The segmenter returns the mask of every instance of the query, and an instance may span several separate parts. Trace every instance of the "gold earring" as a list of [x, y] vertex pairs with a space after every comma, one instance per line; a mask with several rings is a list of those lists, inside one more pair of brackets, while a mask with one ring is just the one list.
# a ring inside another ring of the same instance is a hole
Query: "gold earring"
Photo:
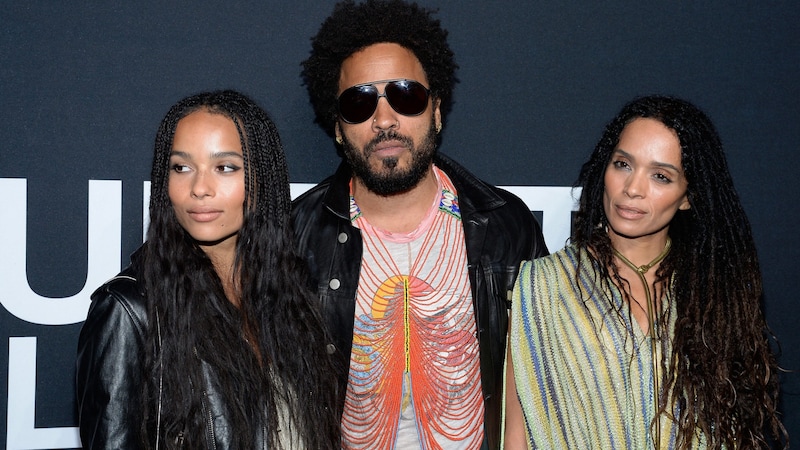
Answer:
[[343, 141], [341, 136], [339, 135], [338, 134], [335, 138], [336, 143], [340, 145], [342, 145]]
[[436, 133], [439, 134], [442, 128], [442, 124], [440, 122], [438, 125], [437, 123], [436, 129]]

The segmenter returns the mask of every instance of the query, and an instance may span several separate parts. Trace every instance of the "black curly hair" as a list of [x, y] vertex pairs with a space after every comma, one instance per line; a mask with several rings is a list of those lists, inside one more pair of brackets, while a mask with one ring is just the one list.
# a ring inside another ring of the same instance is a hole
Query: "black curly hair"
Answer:
[[[140, 425], [143, 448], [148, 448], [159, 438], [169, 448], [183, 435], [185, 448], [198, 448], [205, 437], [201, 387], [206, 364], [213, 367], [219, 378], [219, 394], [230, 407], [228, 420], [232, 448], [253, 448], [265, 422], [269, 448], [280, 448], [278, 415], [283, 411], [297, 427], [294, 431], [309, 449], [339, 449], [339, 419], [334, 367], [325, 349], [326, 338], [313, 293], [305, 289], [306, 267], [294, 250], [290, 214], [291, 201], [285, 156], [276, 127], [265, 111], [249, 98], [233, 90], [195, 94], [176, 103], [163, 118], [156, 137], [151, 178], [150, 223], [144, 248], [143, 279], [148, 298], [149, 324], [159, 323], [161, 328], [149, 327], [146, 348], [158, 350], [145, 353], [145, 380], [141, 399], [144, 415]], [[198, 110], [230, 118], [238, 130], [244, 159], [245, 181], [244, 219], [236, 244], [234, 270], [238, 286], [238, 307], [226, 296], [222, 280], [208, 256], [177, 220], [168, 193], [171, 151], [176, 129], [181, 119]], [[163, 395], [163, 409], [157, 407]]]
[[613, 262], [613, 249], [604, 225], [608, 224], [603, 205], [604, 174], [625, 126], [640, 117], [657, 120], [676, 133], [679, 140], [691, 209], [677, 212], [668, 231], [674, 245], [657, 272], [657, 280], [672, 280], [671, 289], [677, 308], [672, 355], [664, 355], [665, 384], [674, 393], [675, 399], [660, 398], [659, 414], [670, 414], [671, 400], [679, 404], [678, 425], [675, 448], [689, 448], [698, 428], [708, 437], [709, 448], [757, 448], [786, 447], [788, 439], [778, 413], [779, 369], [770, 347], [771, 336], [762, 311], [762, 278], [751, 229], [731, 177], [718, 133], [707, 115], [687, 101], [667, 96], [654, 95], [633, 100], [608, 124], [590, 159], [583, 166], [576, 186], [582, 189], [572, 242], [597, 262], [599, 276], [621, 286], [626, 285]]
[[316, 114], [316, 121], [330, 136], [334, 136], [334, 128], [338, 116], [337, 97], [341, 66], [344, 60], [360, 50], [377, 43], [395, 43], [412, 51], [420, 62], [428, 80], [432, 96], [441, 101], [440, 108], [443, 120], [450, 107], [457, 66], [454, 55], [447, 42], [447, 31], [442, 28], [439, 20], [431, 17], [436, 11], [400, 0], [371, 0], [358, 4], [351, 0], [336, 3], [333, 13], [322, 24], [316, 36], [312, 40], [312, 50], [309, 58], [302, 63], [302, 76]]

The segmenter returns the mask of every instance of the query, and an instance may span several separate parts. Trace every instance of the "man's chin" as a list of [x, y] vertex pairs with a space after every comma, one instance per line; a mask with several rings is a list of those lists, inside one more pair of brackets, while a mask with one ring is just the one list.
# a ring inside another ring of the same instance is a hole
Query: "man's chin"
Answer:
[[401, 180], [410, 176], [412, 169], [407, 162], [394, 159], [381, 159], [383, 160], [372, 162], [369, 166], [369, 173], [363, 173], [360, 175], [366, 175], [366, 177], [384, 182], [390, 183], [396, 180]]
[[366, 188], [373, 193], [382, 196], [388, 196], [401, 194], [410, 190], [416, 186], [419, 182], [419, 177], [409, 171], [401, 172], [396, 170], [388, 171], [383, 170], [379, 173], [372, 173], [365, 176], [359, 177]]
[[373, 155], [369, 164], [372, 172], [380, 176], [391, 176], [392, 173], [397, 170], [403, 170], [402, 166], [406, 166], [408, 164], [403, 162], [396, 156], [391, 156], [379, 157]]

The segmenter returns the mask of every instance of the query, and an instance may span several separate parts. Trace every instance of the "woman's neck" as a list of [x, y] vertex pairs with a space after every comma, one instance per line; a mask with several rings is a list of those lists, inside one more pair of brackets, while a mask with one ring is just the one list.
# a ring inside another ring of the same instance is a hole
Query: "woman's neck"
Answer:
[[[657, 274], [660, 265], [671, 249], [672, 242], [667, 235], [662, 248], [654, 257], [652, 245], [638, 246], [629, 246], [627, 249], [631, 255], [636, 255], [636, 261], [623, 254], [617, 247], [613, 249], [617, 274], [628, 282], [618, 286], [620, 290], [626, 293], [626, 300], [628, 300], [632, 315], [643, 331], [652, 337], [658, 339], [657, 327], [655, 323], [659, 314], [660, 306], [659, 282]], [[615, 242], [612, 238], [612, 247]]]
[[[608, 233], [612, 248], [638, 268], [652, 263], [665, 249], [669, 238], [666, 232], [634, 238], [629, 238], [618, 235], [609, 229]], [[658, 261], [651, 266], [655, 268], [658, 266]]]
[[239, 289], [237, 288], [238, 278], [234, 273], [234, 267], [235, 251], [231, 244], [226, 242], [211, 246], [203, 247], [204, 251], [211, 261], [217, 274], [221, 281], [225, 295], [232, 304], [238, 307], [240, 304], [240, 298]]

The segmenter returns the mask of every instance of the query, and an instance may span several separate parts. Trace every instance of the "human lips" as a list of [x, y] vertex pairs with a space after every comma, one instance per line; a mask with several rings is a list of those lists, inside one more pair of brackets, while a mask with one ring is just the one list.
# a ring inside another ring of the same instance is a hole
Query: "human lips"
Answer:
[[218, 218], [223, 212], [215, 208], [205, 207], [198, 207], [190, 209], [186, 212], [191, 218], [197, 222], [209, 222], [214, 220]]
[[390, 156], [401, 152], [406, 150], [406, 146], [402, 141], [396, 140], [390, 140], [377, 143], [372, 149], [372, 153], [377, 154], [381, 156]]
[[644, 216], [646, 212], [638, 208], [626, 205], [618, 205], [614, 205], [618, 215], [623, 218], [632, 220], [640, 218]]

